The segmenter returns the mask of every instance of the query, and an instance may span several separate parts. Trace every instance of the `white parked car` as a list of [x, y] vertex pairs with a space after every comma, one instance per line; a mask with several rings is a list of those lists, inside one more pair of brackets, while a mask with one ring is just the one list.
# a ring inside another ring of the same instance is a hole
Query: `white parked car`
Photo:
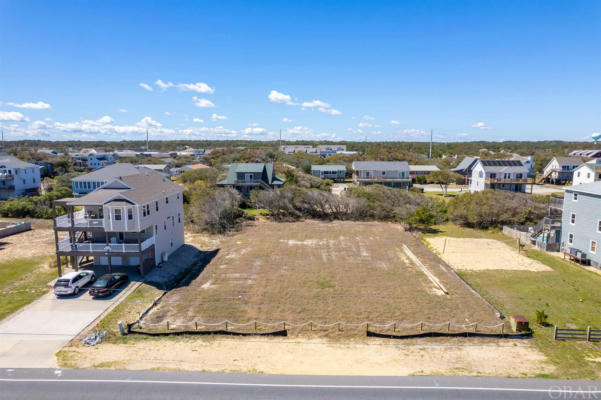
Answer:
[[87, 284], [95, 281], [95, 273], [90, 270], [81, 270], [83, 271], [72, 272], [68, 273], [57, 279], [54, 285], [54, 292], [57, 296], [73, 294], [74, 295], [78, 294], [81, 288]]

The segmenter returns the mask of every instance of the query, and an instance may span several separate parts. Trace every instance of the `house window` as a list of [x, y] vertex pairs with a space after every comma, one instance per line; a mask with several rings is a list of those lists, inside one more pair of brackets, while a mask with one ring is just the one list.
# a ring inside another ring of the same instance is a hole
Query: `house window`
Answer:
[[179, 201], [180, 196], [178, 192], [177, 194], [177, 198]]
[[587, 179], [590, 178], [590, 172], [588, 172], [587, 175]]
[[496, 178], [496, 173], [490, 173], [490, 178], [494, 178], [492, 179]]
[[128, 208], [128, 220], [133, 220], [133, 210], [130, 208]]
[[581, 172], [579, 170], [577, 173], [577, 177], [580, 177], [581, 176]]
[[573, 244], [574, 235], [571, 233], [569, 233], [568, 238], [568, 244], [571, 244], [569, 245]]
[[157, 211], [159, 211], [159, 205], [157, 200], [155, 203], [156, 212]]
[[164, 222], [164, 230], [166, 230], [166, 222]]
[[596, 253], [596, 243], [597, 245], [596, 240], [595, 242], [594, 240], [590, 242], [590, 249], [591, 253]]
[[[178, 223], [181, 223], [181, 215], [182, 214], [178, 213]], [[600, 222], [601, 224], [601, 221]]]
[[600, 232], [601, 232], [601, 220], [598, 220], [598, 226], [597, 231]]
[[114, 216], [114, 220], [116, 221], [120, 221], [121, 219], [121, 209], [117, 208], [113, 210]]
[[169, 200], [167, 196], [165, 199], [166, 204], [170, 203], [169, 202]]
[[578, 193], [575, 193], [574, 191], [573, 196], [573, 201], [578, 201]]
[[575, 220], [576, 216], [575, 213], [571, 213], [570, 222], [573, 226], [575, 224]]
[[175, 226], [175, 221], [174, 216], [171, 216], [172, 224], [172, 226]]
[[483, 178], [483, 172], [481, 171], [479, 171], [479, 176], [478, 174], [479, 178]]

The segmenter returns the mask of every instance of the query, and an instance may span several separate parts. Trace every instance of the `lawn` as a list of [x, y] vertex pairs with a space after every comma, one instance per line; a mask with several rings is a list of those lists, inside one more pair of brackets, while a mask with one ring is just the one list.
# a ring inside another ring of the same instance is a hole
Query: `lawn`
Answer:
[[[538, 261], [553, 269], [549, 272], [514, 271], [502, 270], [472, 271], [461, 271], [460, 275], [476, 288], [479, 292], [507, 315], [520, 314], [530, 320], [535, 333], [535, 341], [542, 352], [547, 355], [557, 369], [554, 375], [561, 378], [578, 378], [599, 379], [601, 369], [601, 344], [570, 341], [553, 341], [553, 326], [544, 327], [536, 324], [536, 310], [544, 310], [549, 316], [549, 323], [560, 327], [601, 328], [600, 312], [601, 308], [601, 276], [555, 256], [536, 250], [530, 249], [525, 252], [527, 257]], [[498, 231], [485, 231], [463, 228], [448, 224], [436, 227], [438, 231], [437, 235], [466, 238], [489, 238], [507, 241], [507, 237]]]
[[45, 293], [49, 290], [47, 283], [56, 277], [56, 269], [49, 266], [49, 257], [37, 257], [28, 259], [18, 259], [0, 263], [0, 320], [13, 312], [30, 303]]

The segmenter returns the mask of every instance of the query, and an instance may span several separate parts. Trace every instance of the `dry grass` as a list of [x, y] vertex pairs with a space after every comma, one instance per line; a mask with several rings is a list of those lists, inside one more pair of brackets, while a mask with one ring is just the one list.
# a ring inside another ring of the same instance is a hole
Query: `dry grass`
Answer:
[[[464, 323], [476, 322], [491, 325], [499, 322], [492, 310], [456, 276], [454, 272], [418, 240], [394, 224], [370, 222], [323, 222], [307, 221], [300, 223], [258, 223], [215, 243], [219, 246], [217, 255], [199, 276], [167, 294], [159, 306], [148, 315], [144, 322], [176, 325], [197, 320], [211, 322], [227, 319], [238, 322], [257, 320], [268, 322], [287, 321], [293, 323], [303, 323], [311, 320], [322, 324], [340, 321], [351, 323], [385, 323], [393, 321], [411, 323], [420, 321]], [[450, 294], [446, 296], [436, 292], [431, 281], [404, 254], [401, 247], [404, 242], [446, 287]], [[337, 332], [336, 328], [323, 331], [326, 336], [354, 335], [358, 332]], [[204, 250], [212, 250], [202, 245]]]
[[[20, 233], [6, 237], [0, 238], [0, 262], [6, 262], [18, 259], [26, 259], [52, 255], [55, 251], [55, 245], [52, 226], [52, 223], [44, 220], [32, 220], [32, 230]], [[3, 218], [4, 221], [12, 219]]]

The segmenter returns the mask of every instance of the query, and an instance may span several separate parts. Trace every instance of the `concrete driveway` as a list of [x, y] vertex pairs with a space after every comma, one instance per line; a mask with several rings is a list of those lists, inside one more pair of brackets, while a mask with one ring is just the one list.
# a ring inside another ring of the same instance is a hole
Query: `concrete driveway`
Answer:
[[69, 296], [58, 298], [51, 292], [46, 294], [24, 308], [0, 322], [0, 368], [53, 368], [57, 367], [54, 354], [95, 320], [108, 309], [117, 304], [129, 294], [139, 283], [139, 277], [129, 270], [130, 280], [127, 286], [122, 286], [119, 292], [106, 298], [94, 299], [86, 291], [82, 291], [76, 296]]

